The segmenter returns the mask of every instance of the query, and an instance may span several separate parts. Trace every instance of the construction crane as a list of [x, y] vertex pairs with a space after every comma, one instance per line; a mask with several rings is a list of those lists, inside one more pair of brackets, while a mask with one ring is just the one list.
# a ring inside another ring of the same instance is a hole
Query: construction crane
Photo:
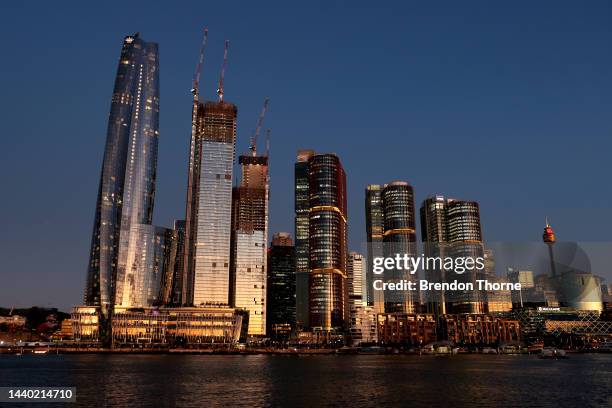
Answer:
[[209, 28], [205, 27], [202, 42], [200, 48], [199, 55], [199, 59], [194, 73], [193, 84], [191, 91], [194, 96], [196, 100], [199, 93], [199, 84], [201, 72], [202, 67], [204, 58], [204, 54], [207, 43], [208, 37], [208, 29]]
[[261, 112], [253, 135], [250, 140], [249, 149], [254, 157], [256, 154], [256, 146], [258, 137], [261, 131], [262, 126], [265, 115], [267, 111], [269, 102], [269, 98], [267, 96], [264, 101], [263, 107]]
[[224, 56], [223, 63], [220, 75], [219, 84], [217, 91], [219, 102], [223, 102], [224, 91], [223, 88], [224, 77], [227, 64], [228, 51], [229, 45], [229, 40], [226, 40], [225, 43]]

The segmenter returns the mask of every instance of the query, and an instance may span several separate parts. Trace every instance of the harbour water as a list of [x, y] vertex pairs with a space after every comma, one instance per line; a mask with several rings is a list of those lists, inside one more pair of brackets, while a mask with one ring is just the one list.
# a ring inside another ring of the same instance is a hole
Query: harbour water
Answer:
[[0, 355], [0, 386], [76, 386], [77, 403], [69, 406], [104, 406], [157, 407], [164, 406], [199, 407], [232, 406], [315, 407], [319, 406], [378, 407], [400, 406], [423, 407], [612, 407], [612, 354], [575, 354], [565, 360], [544, 360], [528, 355], [497, 355], [422, 356], [400, 355], [244, 355], [119, 355], [83, 354], [79, 355]]

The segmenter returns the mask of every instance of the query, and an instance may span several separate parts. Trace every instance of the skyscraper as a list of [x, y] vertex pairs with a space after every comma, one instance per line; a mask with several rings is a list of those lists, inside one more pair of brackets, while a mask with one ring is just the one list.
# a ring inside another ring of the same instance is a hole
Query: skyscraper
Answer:
[[[194, 99], [192, 111], [192, 130], [188, 176], [187, 203], [185, 223], [184, 298], [184, 303], [196, 306], [206, 304], [228, 305], [230, 301], [230, 252], [233, 166], [235, 150], [237, 107], [223, 100], [223, 68], [218, 90], [219, 101], [200, 103], [198, 97], [198, 80], [194, 80]], [[227, 41], [224, 68], [227, 58]]]
[[367, 186], [365, 192], [365, 208], [366, 224], [367, 246], [366, 279], [366, 290], [367, 304], [374, 307], [377, 313], [384, 313], [384, 295], [382, 291], [375, 291], [373, 288], [374, 277], [373, 270], [373, 262], [374, 258], [383, 257], [383, 248], [382, 244], [383, 240], [384, 225], [381, 193], [382, 189], [380, 185], [376, 185], [372, 184]]
[[132, 285], [131, 292], [142, 292], [142, 287], [134, 286], [146, 281], [139, 270], [135, 276], [129, 261], [136, 255], [129, 250], [137, 250], [145, 235], [151, 236], [151, 228], [155, 190], [158, 139], [159, 135], [159, 69], [157, 44], [146, 42], [137, 34], [124, 38], [115, 80], [107, 131], [105, 150], [98, 192], [84, 300], [85, 305], [100, 307], [100, 329], [102, 342], [107, 341], [110, 334], [110, 319], [117, 292], [123, 293], [127, 284]]
[[[395, 181], [384, 185], [381, 194], [381, 203], [383, 218], [383, 251], [385, 257], [394, 257], [398, 254], [402, 255], [407, 254], [413, 258], [416, 254], [416, 223], [414, 205], [414, 194], [412, 186], [402, 181]], [[418, 291], [386, 291], [384, 294], [385, 312], [417, 313], [420, 305]], [[406, 270], [386, 269], [384, 278], [386, 282], [416, 281], [418, 276]]]
[[366, 287], [365, 264], [363, 255], [355, 252], [350, 252], [348, 256], [347, 269], [347, 281], [349, 298], [349, 307], [351, 310], [353, 306], [367, 304]]
[[346, 176], [339, 158], [334, 154], [315, 154], [308, 159], [309, 213], [308, 223], [309, 235], [309, 327], [315, 330], [329, 331], [344, 329], [348, 318], [348, 311], [346, 277], [347, 247], [347, 211]]
[[295, 248], [289, 233], [280, 232], [275, 234], [272, 240], [272, 244], [268, 254], [267, 297], [267, 315], [266, 320], [268, 328], [267, 331], [268, 335], [278, 339], [278, 333], [285, 333], [296, 328], [296, 296], [295, 281], [296, 277], [295, 268]]
[[170, 291], [174, 273], [174, 265], [176, 257], [176, 236], [173, 229], [144, 224], [131, 225], [130, 238], [126, 251], [120, 254], [120, 258], [124, 258], [125, 262], [119, 263], [120, 270], [124, 270], [123, 279], [117, 281], [114, 307], [140, 308], [163, 305], [169, 302]]
[[[431, 257], [439, 257], [443, 259], [447, 253], [447, 235], [446, 198], [442, 196], [433, 196], [424, 200], [420, 209], [421, 231], [424, 255]], [[425, 300], [426, 304], [427, 312], [440, 316], [446, 314], [446, 303], [444, 291], [429, 291]], [[446, 271], [441, 267], [434, 265], [435, 268], [427, 271], [427, 279], [432, 282], [437, 282], [441, 283], [446, 281]]]
[[240, 155], [239, 160], [242, 170], [242, 178], [240, 184], [233, 189], [231, 253], [230, 298], [230, 305], [248, 310], [249, 314], [248, 335], [266, 335], [266, 292], [268, 205], [269, 187], [268, 164], [268, 155], [258, 156], [253, 145], [251, 155]]
[[312, 150], [300, 150], [297, 155], [297, 159], [295, 165], [295, 239], [296, 261], [296, 320], [298, 327], [308, 327], [309, 307], [309, 285], [308, 281], [309, 273], [309, 220], [309, 189], [308, 160], [316, 153]]
[[[449, 199], [442, 196], [434, 196], [425, 200], [421, 207], [421, 224], [425, 255], [431, 257], [435, 256], [460, 258], [458, 257], [484, 258], [484, 250], [478, 202]], [[434, 304], [432, 312], [439, 314], [450, 313], [485, 313], [485, 294], [477, 290], [471, 290], [462, 292], [454, 291], [430, 294], [429, 304]], [[456, 274], [452, 271], [429, 271], [433, 279], [447, 281], [456, 279], [461, 282], [470, 282], [476, 286], [475, 280], [482, 278], [477, 275], [486, 272], [473, 270], [460, 274]]]

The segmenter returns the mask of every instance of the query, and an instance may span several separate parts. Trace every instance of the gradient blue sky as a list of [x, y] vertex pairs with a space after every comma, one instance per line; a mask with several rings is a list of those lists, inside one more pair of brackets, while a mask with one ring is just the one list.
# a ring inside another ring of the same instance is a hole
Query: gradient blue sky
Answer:
[[338, 153], [348, 173], [350, 239], [352, 248], [359, 248], [364, 237], [364, 185], [402, 179], [414, 185], [418, 205], [427, 195], [437, 193], [480, 201], [485, 240], [539, 241], [545, 216], [549, 216], [560, 240], [606, 241], [612, 228], [611, 211], [612, 91], [612, 3], [605, 1], [542, 1], [494, 2], [486, 1], [390, 2], [374, 8], [373, 2], [187, 2], [163, 7], [147, 2], [99, 2], [89, 5], [82, 2], [5, 2], [0, 6], [1, 92], [0, 172], [2, 191], [0, 206], [0, 306], [68, 306], [81, 301], [112, 87], [123, 36], [139, 31], [144, 39], [160, 43], [161, 79], [161, 125], [155, 223], [167, 226], [184, 215], [191, 97], [189, 91], [203, 26], [210, 27], [209, 46], [202, 79], [205, 94], [212, 99], [221, 61], [224, 38], [232, 40], [226, 82], [226, 99], [239, 105], [237, 152], [245, 151], [265, 96], [272, 98], [265, 125], [272, 129], [271, 180], [271, 231], [293, 231], [293, 161], [299, 147]]

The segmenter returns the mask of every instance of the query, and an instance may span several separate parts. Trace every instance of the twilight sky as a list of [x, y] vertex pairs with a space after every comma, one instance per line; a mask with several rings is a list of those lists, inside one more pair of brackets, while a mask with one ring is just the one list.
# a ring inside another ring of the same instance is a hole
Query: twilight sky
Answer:
[[4, 2], [0, 7], [0, 130], [0, 174], [2, 190], [0, 205], [0, 306], [55, 306], [67, 310], [82, 297], [111, 94], [123, 35], [139, 31], [144, 40], [159, 42], [161, 91], [159, 161], [154, 223], [166, 226], [184, 216], [191, 101], [190, 87], [203, 25], [210, 27], [209, 44], [202, 79], [205, 95], [212, 99], [221, 63], [223, 40], [232, 41], [224, 97], [239, 106], [237, 153], [245, 151], [265, 96], [270, 96], [270, 107], [264, 126], [272, 128], [270, 231], [293, 231], [293, 164], [297, 148], [338, 153], [348, 174], [350, 247], [358, 250], [364, 237], [364, 185], [402, 179], [415, 186], [417, 208], [426, 196], [437, 193], [480, 201], [485, 241], [540, 241], [545, 215], [549, 217], [560, 241], [606, 241], [611, 228], [612, 190], [610, 186], [612, 139], [612, 3], [608, 1], [543, 1], [493, 2], [487, 1], [389, 2], [383, 7], [373, 7], [374, 2], [245, 2], [201, 1], [163, 7], [147, 2], [43, 2]]

